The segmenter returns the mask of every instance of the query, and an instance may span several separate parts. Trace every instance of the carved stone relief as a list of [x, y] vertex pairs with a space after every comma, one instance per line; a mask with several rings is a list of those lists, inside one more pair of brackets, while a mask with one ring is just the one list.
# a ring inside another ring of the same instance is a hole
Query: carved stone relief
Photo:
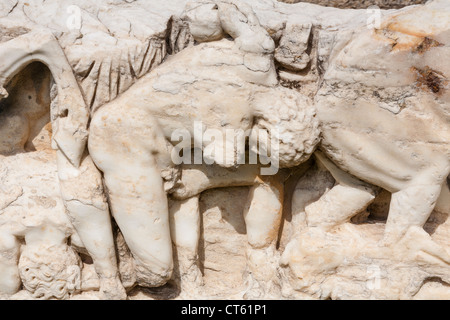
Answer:
[[10, 0], [0, 3], [0, 299], [449, 299], [450, 255], [449, 243], [450, 183], [450, 3], [445, 0], [435, 0], [397, 10], [344, 10], [305, 3], [289, 4], [273, 0], [255, 1], [245, 0], [151, 1], [35, 1]]

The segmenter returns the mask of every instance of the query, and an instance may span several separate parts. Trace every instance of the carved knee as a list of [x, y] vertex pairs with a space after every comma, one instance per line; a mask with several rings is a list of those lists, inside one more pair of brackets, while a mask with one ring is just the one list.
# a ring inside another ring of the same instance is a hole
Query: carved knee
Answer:
[[172, 276], [173, 270], [173, 264], [171, 263], [164, 266], [157, 268], [152, 267], [154, 266], [149, 266], [144, 263], [137, 258], [135, 258], [135, 264], [136, 280], [139, 285], [145, 287], [157, 287], [162, 286], [167, 283], [168, 279], [169, 281]]

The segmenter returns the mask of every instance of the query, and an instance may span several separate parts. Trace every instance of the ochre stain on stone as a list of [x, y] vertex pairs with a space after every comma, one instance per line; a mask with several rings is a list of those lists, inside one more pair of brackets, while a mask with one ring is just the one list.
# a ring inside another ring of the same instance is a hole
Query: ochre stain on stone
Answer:
[[433, 39], [428, 37], [424, 37], [422, 42], [415, 48], [414, 52], [416, 53], [423, 54], [427, 51], [434, 47], [439, 47], [443, 46], [443, 44]]
[[448, 81], [444, 80], [445, 79], [442, 74], [428, 67], [423, 68], [425, 69], [420, 69], [413, 67], [412, 71], [416, 73], [416, 77], [418, 86], [426, 90], [428, 90], [436, 94], [440, 94], [446, 86]]

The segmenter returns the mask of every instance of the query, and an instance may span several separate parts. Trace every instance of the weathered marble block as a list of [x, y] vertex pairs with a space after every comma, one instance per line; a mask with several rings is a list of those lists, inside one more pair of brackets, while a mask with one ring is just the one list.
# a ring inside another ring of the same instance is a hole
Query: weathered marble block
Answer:
[[[0, 3], [0, 299], [450, 299], [450, 221], [450, 4], [447, 0], [409, 1], [400, 6], [394, 1], [364, 1], [356, 11], [294, 1], [258, 0], [91, 1], [5, 0]], [[346, 7], [356, 7], [352, 1], [345, 1]], [[344, 1], [333, 1], [339, 7]]]

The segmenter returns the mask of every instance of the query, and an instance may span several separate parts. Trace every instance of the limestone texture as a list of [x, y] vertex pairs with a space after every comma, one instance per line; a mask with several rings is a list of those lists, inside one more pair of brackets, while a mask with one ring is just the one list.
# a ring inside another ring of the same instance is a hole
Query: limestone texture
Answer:
[[131, 1], [125, 0], [3, 0], [0, 4], [0, 300], [49, 299], [131, 299], [450, 299], [450, 278], [450, 1], [336, 1], [216, 0]]

